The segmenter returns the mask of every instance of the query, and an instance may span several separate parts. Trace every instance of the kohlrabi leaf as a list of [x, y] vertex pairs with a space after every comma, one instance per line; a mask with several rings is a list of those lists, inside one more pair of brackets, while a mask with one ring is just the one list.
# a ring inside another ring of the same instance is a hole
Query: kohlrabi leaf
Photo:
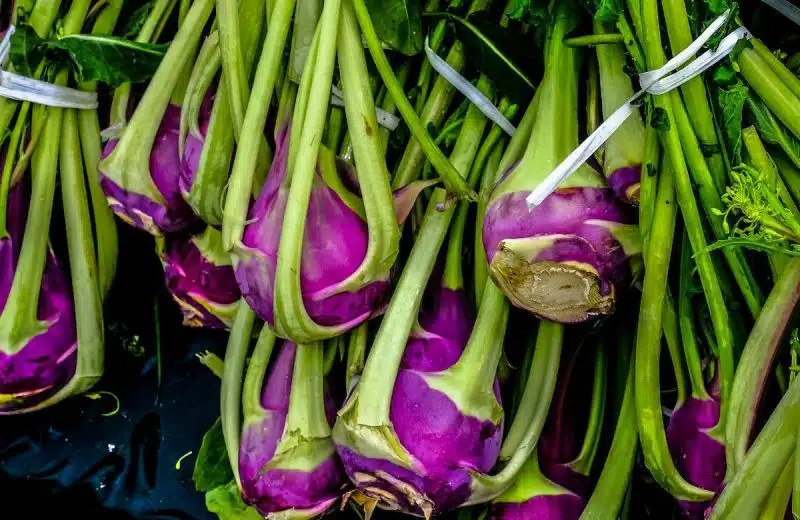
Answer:
[[795, 166], [800, 167], [800, 141], [791, 134], [775, 117], [766, 105], [756, 96], [751, 94], [748, 98], [747, 105], [755, 126], [759, 133], [763, 141], [780, 147]]
[[513, 0], [507, 12], [508, 17], [523, 24], [536, 27], [545, 23], [548, 18], [548, 14], [547, 1], [543, 0]]
[[588, 9], [593, 15], [595, 19], [601, 22], [612, 23], [616, 22], [622, 10], [622, 7], [619, 0], [585, 0]]
[[169, 46], [140, 43], [119, 37], [84, 34], [67, 35], [61, 38], [46, 40], [39, 39], [32, 27], [23, 25], [18, 27], [12, 39], [12, 48], [11, 59], [15, 67], [24, 71], [34, 70], [34, 64], [44, 56], [50, 60], [71, 62], [82, 81], [99, 81], [112, 86], [118, 86], [125, 83], [139, 83], [147, 80], [153, 75], [166, 51]]
[[206, 493], [205, 500], [207, 509], [218, 516], [219, 520], [263, 520], [263, 517], [253, 508], [243, 502], [240, 491], [235, 481], [231, 481], [225, 485], [220, 486]]
[[743, 110], [748, 98], [749, 88], [742, 83], [738, 83], [728, 88], [719, 90], [718, 99], [722, 114], [722, 125], [727, 141], [730, 153], [734, 164], [739, 164], [741, 160], [742, 136]]
[[227, 484], [234, 476], [228, 458], [222, 430], [221, 422], [219, 417], [204, 436], [197, 457], [192, 477], [197, 491], [206, 492]]
[[422, 51], [424, 42], [421, 19], [422, 7], [420, 0], [364, 0], [376, 31], [381, 40], [397, 51], [409, 56], [415, 55]]
[[726, 11], [730, 6], [728, 0], [705, 0], [705, 3], [709, 11], [713, 15], [720, 15]]
[[148, 17], [154, 6], [154, 1], [150, 1], [145, 3], [136, 9], [131, 15], [122, 33], [125, 38], [134, 39], [138, 36]]
[[9, 56], [11, 63], [18, 72], [29, 77], [33, 76], [35, 71], [44, 57], [45, 52], [41, 45], [43, 40], [38, 35], [33, 28], [27, 25], [21, 25], [16, 28], [15, 34], [11, 37]]
[[487, 76], [501, 93], [507, 95], [517, 101], [524, 101], [530, 99], [535, 85], [530, 76], [530, 72], [536, 69], [535, 60], [542, 53], [534, 51], [522, 43], [531, 40], [516, 30], [502, 27], [494, 21], [495, 17], [485, 12], [475, 12], [466, 19], [450, 13], [442, 13], [431, 13], [430, 17], [444, 17], [453, 24], [458, 38], [464, 46], [469, 60], [479, 71]]

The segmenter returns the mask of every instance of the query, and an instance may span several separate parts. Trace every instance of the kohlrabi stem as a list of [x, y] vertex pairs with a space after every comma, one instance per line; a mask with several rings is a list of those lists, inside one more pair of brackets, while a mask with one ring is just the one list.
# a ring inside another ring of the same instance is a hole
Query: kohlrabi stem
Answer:
[[9, 192], [12, 187], [12, 173], [15, 168], [15, 163], [17, 154], [20, 150], [20, 145], [27, 132], [27, 118], [31, 107], [31, 103], [22, 103], [19, 113], [8, 141], [0, 183], [0, 237], [5, 238], [9, 237], [7, 224], [8, 214], [8, 204]]
[[771, 156], [775, 163], [788, 190], [796, 202], [800, 202], [800, 170], [796, 167], [782, 154], [778, 153]]
[[364, 0], [351, 0], [353, 5], [366, 42], [376, 66], [389, 92], [397, 104], [398, 109], [412, 134], [420, 143], [426, 156], [441, 177], [448, 191], [459, 198], [475, 199], [476, 195], [466, 182], [465, 175], [461, 174], [436, 145], [405, 95], [403, 87], [398, 81], [383, 50], [382, 45], [373, 25]]
[[794, 457], [791, 457], [778, 478], [774, 488], [769, 495], [757, 520], [784, 520], [786, 517], [786, 511], [791, 499], [793, 485], [794, 469]]
[[[265, 413], [262, 403], [262, 394], [264, 386], [264, 380], [268, 373], [268, 369], [272, 353], [278, 340], [266, 325], [261, 330], [244, 374], [244, 380], [241, 395], [241, 406], [243, 418], [240, 422], [245, 430], [250, 424], [260, 422], [263, 418]], [[247, 333], [247, 345], [249, 345], [250, 331]]]
[[[237, 0], [216, 0], [216, 20], [219, 27], [220, 41], [219, 45], [222, 62], [222, 76], [227, 85], [227, 89], [233, 122], [234, 133], [238, 133], [242, 128], [249, 95], [249, 86], [242, 46], [242, 35], [240, 29], [240, 9], [247, 7], [255, 8], [261, 11], [261, 18], [263, 19], [264, 2], [242, 2], [242, 6]], [[250, 14], [257, 19], [257, 13]]]
[[767, 299], [762, 312], [757, 319], [742, 353], [731, 391], [725, 435], [726, 455], [729, 475], [735, 476], [742, 469], [762, 394], [773, 362], [782, 342], [800, 297], [800, 258], [793, 258], [785, 267]]
[[61, 135], [59, 168], [61, 192], [65, 218], [68, 253], [76, 323], [78, 348], [78, 359], [75, 378], [88, 378], [81, 387], [82, 391], [95, 383], [103, 375], [104, 345], [104, 334], [102, 301], [89, 201], [87, 192], [84, 165], [82, 160], [77, 111], [73, 109], [65, 109], [63, 113], [63, 123]]
[[710, 399], [705, 382], [699, 348], [697, 340], [694, 321], [695, 317], [695, 310], [692, 304], [692, 286], [694, 270], [691, 247], [685, 234], [682, 234], [681, 257], [679, 283], [679, 295], [678, 310], [684, 357], [686, 362], [693, 397], [703, 400]]
[[286, 420], [285, 431], [290, 435], [296, 435], [303, 439], [317, 439], [330, 437], [331, 431], [325, 415], [324, 402], [324, 353], [321, 343], [297, 344], [295, 360], [293, 370], [291, 392]]
[[800, 97], [791, 90], [770, 67], [754, 48], [744, 48], [740, 53], [737, 60], [741, 74], [756, 93], [781, 122], [786, 125], [796, 138], [800, 138]]
[[[313, 72], [304, 73], [300, 86], [297, 106], [293, 120], [300, 122], [300, 126], [293, 124], [290, 142], [287, 177], [291, 182], [282, 228], [275, 279], [275, 293], [274, 304], [276, 332], [283, 337], [289, 337], [298, 342], [309, 343], [329, 338], [344, 332], [340, 327], [322, 326], [314, 322], [309, 316], [304, 305], [300, 277], [306, 216], [316, 173], [318, 160], [323, 161], [321, 143], [329, 105], [331, 88], [335, 65], [341, 8], [341, 0], [326, 0], [318, 27], [318, 47], [314, 61], [309, 54], [308, 64], [313, 66]], [[384, 242], [378, 246], [391, 249], [391, 244]], [[392, 211], [391, 201], [385, 210]], [[377, 123], [372, 131], [377, 135]], [[313, 85], [308, 84], [313, 77]]]
[[[134, 40], [139, 43], [155, 43], [161, 31], [164, 21], [169, 18], [176, 4], [176, 0], [156, 0], [142, 27]], [[115, 90], [110, 110], [111, 114], [110, 121], [112, 125], [124, 125], [127, 121], [127, 112], [132, 86], [130, 83], [122, 85]]]
[[[727, 238], [723, 218], [717, 211], [723, 207], [722, 198], [710, 171], [696, 134], [692, 128], [687, 109], [676, 95], [672, 104], [674, 119], [682, 145], [692, 182], [697, 191], [708, 220], [717, 239]], [[752, 315], [757, 318], [763, 304], [764, 296], [741, 248], [724, 248], [723, 254]], [[694, 235], [692, 244], [696, 251], [701, 251], [696, 247], [703, 247], [706, 238], [697, 229], [697, 223], [692, 223], [696, 220], [692, 216], [687, 227], [691, 239]], [[709, 294], [705, 288], [712, 273], [699, 264], [706, 264], [698, 254], [698, 268], [701, 272], [701, 279], [711, 307], [713, 294]], [[679, 198], [679, 203], [690, 202], [684, 198]], [[686, 220], [686, 210], [681, 204], [681, 209]], [[715, 279], [714, 284], [719, 288], [720, 281]], [[685, 92], [683, 99], [687, 99]]]
[[[242, 386], [245, 375], [245, 366], [255, 319], [255, 314], [242, 298], [239, 303], [237, 313], [232, 326], [225, 351], [224, 370], [220, 392], [220, 403], [221, 423], [227, 454], [237, 484], [241, 489], [241, 484], [239, 476], [239, 452], [241, 429]], [[274, 336], [265, 325], [259, 337], [258, 344], [268, 340], [274, 342]], [[256, 353], [260, 349], [257, 344]]]
[[765, 182], [769, 183], [771, 190], [776, 191], [782, 205], [792, 213], [796, 219], [800, 218], [800, 211], [783, 179], [780, 175], [777, 168], [770, 155], [763, 143], [755, 127], [750, 126], [742, 130], [742, 139], [750, 164], [763, 175]]
[[769, 67], [776, 76], [798, 97], [800, 97], [800, 79], [780, 60], [757, 38], [750, 39], [750, 41], [755, 51], [758, 55]]
[[[698, 271], [709, 309], [719, 351], [720, 388], [722, 412], [717, 434], [721, 436], [734, 369], [734, 341], [728, 311], [720, 284], [720, 280], [709, 252], [702, 221], [694, 194], [692, 183], [681, 143], [681, 133], [676, 126], [684, 126], [685, 119], [678, 114], [683, 110], [681, 97], [675, 90], [665, 95], [652, 97], [655, 105], [665, 113], [669, 122], [668, 128], [661, 133], [662, 143], [669, 157], [674, 173], [675, 190], [686, 230], [694, 252]], [[661, 43], [658, 19], [658, 3], [654, 0], [646, 0], [643, 4], [643, 18], [645, 38], [645, 48], [649, 68], [655, 70], [667, 62]], [[693, 490], [688, 487], [675, 490], [674, 496], [679, 499], [706, 501], [708, 493], [701, 493], [699, 488], [692, 486]], [[675, 495], [685, 492], [685, 496]], [[670, 459], [669, 465], [675, 468]]]
[[624, 503], [631, 478], [637, 450], [636, 412], [634, 401], [634, 375], [633, 360], [628, 371], [622, 403], [616, 423], [613, 439], [605, 463], [594, 490], [579, 520], [604, 520], [616, 518]]
[[606, 407], [607, 385], [607, 346], [602, 342], [596, 347], [590, 410], [582, 446], [577, 457], [569, 463], [569, 467], [578, 473], [588, 476], [591, 472], [596, 455], [599, 448]]
[[[34, 111], [34, 124], [45, 124], [41, 139], [34, 151], [31, 164], [32, 191], [25, 228], [16, 269], [6, 303], [0, 316], [0, 350], [11, 356], [20, 351], [30, 339], [46, 330], [49, 325], [38, 320], [38, 304], [31, 303], [39, 300], [49, 244], [49, 231], [52, 213], [58, 167], [62, 125], [63, 108], [48, 107]], [[90, 5], [90, 0], [74, 0], [63, 20], [63, 34], [74, 34], [80, 30]], [[66, 85], [69, 71], [61, 70], [53, 81], [58, 85]], [[99, 372], [90, 374], [99, 376], [102, 371], [102, 353]], [[91, 345], [88, 350], [92, 352]]]
[[675, 300], [669, 287], [667, 287], [662, 314], [662, 325], [664, 336], [668, 349], [673, 368], [676, 388], [676, 395], [675, 408], [685, 403], [689, 393], [688, 389], [690, 385], [687, 381], [686, 370], [683, 363], [684, 359], [681, 343], [681, 337], [677, 307]]
[[[427, 102], [430, 90], [430, 86], [432, 79], [433, 69], [431, 64], [426, 58], [421, 65], [417, 81], [417, 85], [418, 93], [415, 102], [415, 113], [422, 114], [424, 107]], [[446, 34], [447, 26], [447, 21], [443, 19], [438, 22], [430, 33], [428, 43], [432, 50], [438, 54], [440, 51]]]
[[[370, 351], [359, 387], [356, 414], [356, 423], [372, 427], [384, 427], [390, 424], [389, 413], [394, 384], [408, 337], [416, 321], [425, 286], [429, 280], [455, 211], [455, 206], [448, 207], [442, 211], [440, 206], [446, 202], [447, 194], [444, 189], [436, 188], [432, 195], [426, 211], [423, 223], [418, 232], [404, 269], [399, 279]], [[460, 171], [469, 171], [479, 147], [486, 124], [485, 118], [472, 117], [464, 123], [451, 156], [452, 164]]]
[[354, 378], [360, 377], [364, 369], [367, 347], [369, 327], [369, 322], [364, 322], [353, 330], [350, 334], [348, 340], [347, 352], [346, 383], [346, 389], [348, 393], [352, 389]]
[[598, 34], [592, 34], [581, 36], [566, 38], [563, 40], [564, 44], [570, 47], [589, 47], [607, 45], [612, 44], [612, 45], [624, 43], [624, 36], [619, 33], [602, 33]]
[[679, 499], [709, 500], [714, 494], [691, 485], [682, 478], [671, 457], [667, 443], [663, 421], [660, 386], [660, 361], [664, 296], [667, 289], [667, 281], [677, 216], [674, 185], [674, 171], [669, 160], [665, 158], [658, 179], [658, 187], [649, 242], [645, 254], [645, 274], [637, 330], [635, 358], [635, 398], [639, 435], [646, 465], [659, 484]]
[[178, 30], [131, 119], [113, 151], [101, 163], [100, 170], [119, 185], [129, 186], [131, 191], [146, 196], [155, 202], [164, 203], [164, 197], [154, 184], [150, 170], [150, 155], [160, 123], [178, 79], [175, 71], [180, 71], [192, 56], [205, 25], [212, 11], [214, 0], [197, 0], [192, 6], [183, 24]]
[[278, 72], [281, 62], [296, 0], [277, 0], [269, 20], [269, 26], [256, 71], [250, 98], [245, 115], [241, 131], [239, 144], [231, 172], [223, 214], [223, 243], [226, 250], [232, 250], [240, 244], [246, 221], [258, 159], [257, 149], [262, 138]]
[[[797, 425], [800, 421], [800, 381], [796, 377], [749, 450], [736, 471], [729, 473], [731, 476], [715, 504], [710, 516], [710, 520], [729, 520], [751, 518], [757, 518], [782, 471], [795, 453], [797, 444]], [[767, 314], [766, 307], [761, 317]]]
[[[473, 492], [470, 499], [465, 505], [490, 501], [510, 487], [522, 468], [533, 454], [546, 421], [555, 389], [563, 342], [564, 326], [547, 320], [541, 320], [538, 333], [535, 352], [522, 400], [512, 425], [501, 449], [501, 460], [504, 453], [510, 456], [506, 465], [496, 475], [474, 475]], [[487, 284], [481, 309], [493, 298], [504, 298], [498, 288], [490, 280]], [[511, 444], [517, 447], [511, 449]]]
[[[503, 442], [500, 453], [500, 460], [509, 460], [519, 449], [530, 427], [536, 421], [543, 422], [539, 427], [540, 433], [544, 423], [542, 413], [546, 417], [556, 385], [560, 355], [551, 355], [556, 352], [560, 352], [562, 346], [564, 330], [563, 326], [547, 320], [540, 320], [534, 356], [521, 400], [513, 421]], [[500, 298], [495, 294], [499, 291], [492, 282], [487, 282], [487, 287], [484, 296], [484, 300], [489, 297]]]
[[661, 153], [658, 134], [658, 130], [653, 127], [648, 120], [645, 130], [645, 157], [642, 166], [640, 185], [639, 208], [639, 227], [645, 249], [650, 235], [657, 193], [658, 179], [658, 173], [661, 161]]
[[[426, 128], [430, 126], [439, 127], [448, 113], [456, 89], [443, 77], [437, 76], [429, 96], [427, 96], [419, 118], [421, 122]], [[399, 189], [419, 179], [426, 160], [426, 156], [421, 142], [412, 136], [408, 142], [403, 154], [393, 175], [392, 184], [393, 189]], [[465, 58], [463, 44], [456, 42], [451, 48], [446, 58], [447, 64], [458, 71], [464, 67]]]
[[[702, 77], [697, 77], [682, 85], [680, 90], [683, 100], [686, 105], [689, 118], [700, 147], [707, 152], [709, 173], [714, 185], [719, 193], [724, 191], [728, 183], [726, 168], [718, 138], [713, 114]], [[689, 22], [689, 18], [686, 9], [685, 0], [665, 0], [661, 2], [670, 43], [673, 55], [677, 55], [692, 43], [694, 39]]]
[[486, 284], [489, 277], [488, 263], [483, 242], [482, 233], [486, 204], [492, 188], [495, 183], [496, 176], [506, 143], [502, 141], [496, 145], [486, 162], [484, 172], [481, 178], [480, 193], [476, 210], [474, 241], [474, 256], [473, 261], [474, 275], [473, 286], [475, 302], [481, 302]]
[[288, 79], [297, 83], [301, 81], [304, 68], [307, 61], [307, 57], [322, 10], [323, 0], [299, 0], [295, 9], [294, 23], [292, 33], [292, 41], [287, 73], [288, 73]]
[[[791, 506], [792, 513], [795, 518], [800, 518], [800, 464], [797, 460], [797, 450], [795, 454], [794, 470], [792, 491]], [[798, 438], [800, 441], [800, 428], [798, 428]]]

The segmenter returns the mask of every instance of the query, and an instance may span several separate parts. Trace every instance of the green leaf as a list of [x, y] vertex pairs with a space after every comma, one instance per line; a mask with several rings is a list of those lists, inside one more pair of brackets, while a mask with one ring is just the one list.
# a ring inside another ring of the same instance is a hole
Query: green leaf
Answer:
[[84, 34], [68, 35], [58, 39], [40, 40], [31, 26], [19, 26], [12, 39], [11, 59], [15, 67], [29, 76], [43, 56], [50, 61], [70, 61], [82, 81], [99, 81], [114, 87], [126, 83], [137, 83], [146, 81], [154, 74], [169, 45], [158, 45], [134, 42], [125, 38]]
[[714, 15], [720, 15], [726, 11], [730, 6], [728, 0], [705, 0], [705, 4], [706, 4], [708, 8], [710, 13]]
[[44, 52], [41, 46], [43, 41], [31, 26], [27, 25], [19, 25], [11, 38], [9, 56], [11, 63], [18, 72], [29, 77], [33, 77], [36, 70], [44, 57]]
[[727, 89], [720, 89], [718, 96], [718, 100], [722, 114], [722, 124], [727, 140], [730, 153], [734, 163], [737, 164], [741, 162], [742, 137], [742, 130], [744, 106], [747, 102], [749, 92], [749, 88], [740, 82]]
[[376, 31], [381, 40], [397, 51], [409, 56], [415, 55], [422, 51], [424, 43], [421, 20], [422, 8], [420, 0], [364, 0]]
[[592, 0], [594, 18], [600, 22], [611, 23], [616, 23], [620, 14], [622, 11], [622, 7], [620, 4], [620, 0]]
[[217, 515], [220, 520], [263, 520], [263, 517], [253, 508], [244, 503], [235, 481], [231, 481], [206, 493], [205, 498], [206, 506], [209, 511]]
[[196, 461], [192, 478], [198, 491], [205, 492], [224, 485], [234, 477], [228, 458], [224, 440], [220, 418], [217, 418], [213, 425], [204, 436]]
[[669, 131], [670, 127], [670, 123], [667, 112], [663, 108], [657, 107], [653, 107], [652, 111], [652, 115], [650, 119], [650, 123], [651, 127], [657, 130], [664, 132]]
[[770, 144], [779, 146], [785, 153], [794, 165], [800, 168], [800, 141], [791, 134], [775, 117], [765, 104], [758, 98], [752, 94], [747, 98], [747, 105], [755, 126], [761, 136], [762, 140]]
[[535, 86], [528, 72], [537, 69], [537, 61], [542, 53], [534, 51], [528, 46], [520, 43], [530, 40], [518, 30], [502, 27], [494, 21], [495, 17], [486, 12], [476, 12], [465, 18], [446, 12], [430, 13], [430, 17], [447, 19], [454, 25], [457, 36], [464, 46], [469, 59], [480, 72], [488, 77], [497, 89], [515, 101], [522, 102], [529, 100], [533, 93]]
[[[732, 247], [744, 248], [767, 253], [785, 254], [786, 256], [796, 257], [800, 256], [800, 250], [782, 245], [778, 243], [766, 243], [757, 239], [743, 238], [726, 238], [718, 241], [708, 246], [703, 252], [712, 252], [720, 249]], [[695, 253], [693, 257], [698, 256]]]
[[548, 15], [547, 2], [543, 0], [512, 0], [507, 11], [508, 17], [518, 22], [535, 27], [540, 26], [547, 23]]
[[152, 0], [137, 8], [131, 15], [122, 33], [125, 38], [134, 39], [138, 36], [153, 8], [154, 4], [154, 0]]

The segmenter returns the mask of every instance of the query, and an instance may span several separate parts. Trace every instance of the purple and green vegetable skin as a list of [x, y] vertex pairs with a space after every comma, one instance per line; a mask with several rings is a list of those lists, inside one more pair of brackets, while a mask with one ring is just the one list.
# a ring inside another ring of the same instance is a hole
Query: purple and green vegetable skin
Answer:
[[[309, 317], [318, 325], [342, 327], [343, 332], [365, 321], [379, 311], [386, 298], [390, 286], [388, 278], [354, 282], [352, 278], [359, 270], [366, 258], [370, 236], [360, 199], [345, 188], [332, 153], [324, 147], [321, 147], [305, 223], [297, 223], [306, 227], [303, 242], [300, 279], [304, 305]], [[281, 235], [290, 188], [286, 174], [289, 148], [289, 126], [279, 130], [276, 140], [276, 152], [265, 186], [249, 212], [249, 223], [245, 228], [241, 250], [236, 253], [235, 272], [243, 296], [252, 309], [263, 319], [274, 326], [275, 281]]]
[[[181, 170], [181, 160], [179, 154], [179, 143], [181, 108], [171, 103], [167, 108], [158, 130], [149, 158], [149, 169], [152, 178], [146, 179], [134, 178], [133, 174], [129, 177], [123, 173], [120, 180], [115, 180], [104, 174], [101, 161], [101, 185], [110, 206], [116, 215], [128, 224], [157, 236], [167, 233], [178, 232], [187, 228], [195, 219], [190, 207], [183, 199], [179, 185]], [[118, 142], [115, 138], [107, 144], [103, 153], [103, 159], [111, 155]], [[144, 190], [141, 184], [147, 185]]]
[[[318, 344], [299, 346], [289, 342], [282, 342], [266, 376], [257, 381], [263, 384], [259, 401], [254, 407], [248, 404], [248, 390], [245, 391], [245, 422], [242, 432], [239, 454], [239, 473], [244, 501], [254, 506], [263, 516], [281, 513], [290, 518], [314, 518], [323, 514], [339, 501], [345, 484], [345, 477], [336, 455], [330, 436], [330, 426], [335, 420], [335, 407], [324, 401], [322, 379], [322, 347]], [[313, 409], [315, 413], [304, 413], [300, 420], [312, 424], [316, 421], [322, 421], [323, 430], [320, 435], [314, 436], [313, 430], [293, 435], [292, 407]], [[257, 363], [250, 369], [264, 369], [266, 364]], [[318, 368], [313, 377], [303, 370]]]
[[524, 200], [578, 145], [578, 50], [562, 44], [563, 37], [575, 26], [576, 13], [564, 13], [552, 28], [547, 45], [545, 76], [537, 93], [536, 119], [526, 151], [520, 162], [502, 176], [489, 201], [483, 227], [483, 241], [492, 279], [514, 305], [557, 323], [577, 323], [612, 313], [617, 296], [631, 278], [630, 258], [640, 252], [639, 235], [630, 206], [619, 201], [600, 174], [584, 163], [532, 212]]
[[[472, 330], [473, 316], [464, 291], [438, 287], [430, 291], [428, 301], [419, 314], [419, 321], [407, 343], [394, 386], [391, 403], [390, 418], [399, 443], [409, 457], [410, 464], [406, 466], [360, 453], [356, 445], [336, 440], [338, 453], [352, 482], [365, 494], [381, 501], [381, 507], [394, 507], [413, 514], [429, 516], [461, 506], [471, 495], [472, 472], [488, 473], [494, 465], [499, 453], [503, 430], [502, 414], [499, 420], [481, 420], [460, 409], [458, 402], [443, 389], [437, 389], [434, 374], [442, 373], [455, 365], [461, 357]], [[499, 407], [499, 387], [495, 381], [494, 394]]]
[[[53, 395], [64, 387], [75, 373], [77, 360], [77, 336], [74, 306], [66, 272], [59, 263], [52, 251], [48, 251], [39, 295], [37, 317], [44, 327], [41, 333], [28, 340], [21, 350], [11, 353], [0, 345], [0, 415], [18, 411], [36, 404]], [[8, 194], [7, 224], [8, 236], [0, 240], [0, 302], [5, 308], [15, 274], [24, 232], [27, 210], [27, 196], [20, 185]]]
[[531, 456], [520, 471], [513, 485], [491, 504], [488, 517], [491, 520], [576, 520], [580, 518], [585, 506], [584, 499], [545, 477], [541, 470], [536, 456]]
[[213, 96], [207, 96], [204, 100], [200, 107], [199, 116], [199, 136], [191, 131], [187, 133], [184, 143], [183, 154], [180, 160], [180, 165], [179, 188], [185, 200], [189, 197], [199, 168], [205, 142], [211, 120], [211, 115], [214, 98]]
[[196, 327], [230, 328], [234, 319], [241, 295], [235, 277], [230, 257], [223, 249], [221, 233], [209, 225], [203, 232], [197, 235], [173, 235], [165, 238], [163, 247], [159, 255], [163, 265], [166, 285], [174, 300], [179, 304], [184, 316], [184, 325]]
[[[720, 418], [720, 403], [718, 397], [711, 395], [705, 398], [691, 396], [680, 406], [673, 411], [666, 432], [668, 446], [673, 459], [682, 476], [689, 482], [697, 487], [716, 492], [721, 489], [726, 470], [725, 446], [711, 435], [711, 431], [718, 425]], [[709, 507], [709, 502], [696, 502], [680, 501], [679, 506], [685, 518], [702, 520], [706, 509]]]

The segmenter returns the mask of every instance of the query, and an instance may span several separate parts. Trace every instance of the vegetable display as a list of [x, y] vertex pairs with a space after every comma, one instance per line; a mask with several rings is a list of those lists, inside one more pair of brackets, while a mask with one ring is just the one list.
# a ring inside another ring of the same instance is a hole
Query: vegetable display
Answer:
[[113, 293], [121, 224], [135, 229], [163, 268], [162, 289], [170, 309], [154, 308], [157, 349], [160, 315], [182, 316], [184, 325], [228, 335], [224, 355], [203, 354], [201, 361], [221, 378], [219, 416], [196, 453], [193, 481], [219, 519], [391, 518], [397, 515], [468, 519], [600, 520], [633, 518], [776, 519], [800, 514], [798, 383], [800, 268], [800, 42], [791, 31], [772, 31], [797, 14], [780, 3], [666, 0], [150, 0], [18, 0], [2, 20], [0, 106], [0, 415], [32, 413], [88, 391], [103, 377], [105, 334], [103, 304]]

